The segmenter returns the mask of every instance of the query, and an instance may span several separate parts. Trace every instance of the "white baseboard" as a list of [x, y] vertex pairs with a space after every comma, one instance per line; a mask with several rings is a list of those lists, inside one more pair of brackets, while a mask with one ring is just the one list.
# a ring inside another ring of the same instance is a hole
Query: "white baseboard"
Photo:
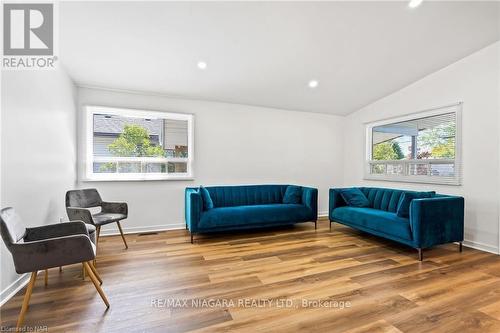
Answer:
[[464, 240], [462, 245], [468, 247], [487, 252], [495, 254], [500, 254], [499, 248], [498, 247], [482, 243], [468, 240]]
[[[175, 223], [177, 224], [159, 225], [150, 226], [132, 227], [122, 227], [124, 234], [133, 234], [151, 232], [157, 232], [171, 230], [185, 229], [185, 223]], [[120, 234], [117, 226], [113, 229], [102, 229], [100, 235], [101, 236], [111, 236]]]
[[324, 211], [322, 212], [318, 212], [318, 217], [327, 217], [329, 216], [328, 211]]
[[12, 283], [3, 290], [1, 291], [0, 298], [0, 307], [4, 304], [11, 298], [29, 282], [30, 274], [25, 273], [20, 276]]

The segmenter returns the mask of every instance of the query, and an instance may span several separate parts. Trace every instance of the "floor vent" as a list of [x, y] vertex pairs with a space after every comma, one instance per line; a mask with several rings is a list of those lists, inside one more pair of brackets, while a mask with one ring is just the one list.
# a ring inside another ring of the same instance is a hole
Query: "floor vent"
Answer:
[[156, 235], [159, 233], [157, 232], [147, 232], [145, 233], [139, 233], [138, 236], [143, 236]]

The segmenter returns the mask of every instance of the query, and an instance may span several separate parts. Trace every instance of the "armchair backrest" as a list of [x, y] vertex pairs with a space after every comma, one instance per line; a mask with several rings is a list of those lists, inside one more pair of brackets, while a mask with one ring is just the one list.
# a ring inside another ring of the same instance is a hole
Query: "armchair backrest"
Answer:
[[0, 232], [4, 242], [9, 250], [10, 251], [12, 245], [22, 240], [26, 233], [26, 228], [21, 218], [15, 211], [12, 207], [8, 207], [0, 210]]
[[85, 208], [96, 207], [101, 206], [102, 200], [97, 190], [95, 189], [83, 189], [81, 190], [71, 190], [66, 193], [66, 199], [65, 201], [66, 207], [72, 207]]

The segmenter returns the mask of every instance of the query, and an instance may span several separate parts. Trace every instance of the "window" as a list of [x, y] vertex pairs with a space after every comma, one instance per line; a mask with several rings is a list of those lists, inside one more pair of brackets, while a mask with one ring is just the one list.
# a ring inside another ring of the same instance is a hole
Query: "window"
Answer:
[[373, 123], [367, 125], [367, 160], [365, 172], [366, 179], [460, 185], [461, 179], [460, 146], [460, 117], [461, 103], [413, 115], [395, 119]]
[[151, 111], [124, 109], [95, 106], [87, 106], [86, 111], [85, 127], [86, 145], [85, 180], [146, 180], [169, 179], [192, 179], [193, 135], [192, 125], [193, 115]]

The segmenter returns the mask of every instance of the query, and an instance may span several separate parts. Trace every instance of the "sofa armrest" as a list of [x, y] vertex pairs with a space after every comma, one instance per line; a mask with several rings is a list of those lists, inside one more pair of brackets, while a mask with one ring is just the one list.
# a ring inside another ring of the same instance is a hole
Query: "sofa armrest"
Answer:
[[318, 191], [316, 188], [306, 187], [302, 187], [303, 191], [302, 192], [302, 203], [312, 211], [312, 220], [316, 222], [318, 215]]
[[329, 218], [331, 222], [332, 220], [332, 213], [335, 208], [339, 207], [346, 206], [346, 204], [340, 194], [340, 188], [330, 188], [329, 191]]
[[185, 193], [185, 215], [186, 225], [188, 229], [192, 232], [196, 232], [198, 229], [198, 223], [201, 217], [202, 212], [203, 208], [203, 204], [201, 195], [197, 189], [193, 188], [186, 188]]
[[414, 240], [417, 247], [424, 248], [439, 244], [459, 241], [463, 241], [464, 235], [464, 197], [445, 196], [439, 197], [412, 200], [410, 207], [410, 224]]

